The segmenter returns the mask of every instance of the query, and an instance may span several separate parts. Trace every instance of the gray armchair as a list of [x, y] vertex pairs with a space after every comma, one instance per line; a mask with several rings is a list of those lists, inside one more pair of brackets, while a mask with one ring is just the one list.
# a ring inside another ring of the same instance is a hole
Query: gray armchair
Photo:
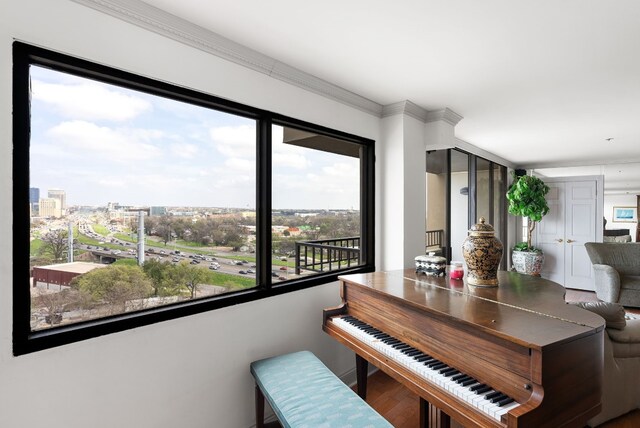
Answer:
[[585, 243], [586, 250], [593, 265], [596, 295], [601, 300], [606, 302], [619, 303], [624, 306], [640, 307], [640, 243], [592, 243]]

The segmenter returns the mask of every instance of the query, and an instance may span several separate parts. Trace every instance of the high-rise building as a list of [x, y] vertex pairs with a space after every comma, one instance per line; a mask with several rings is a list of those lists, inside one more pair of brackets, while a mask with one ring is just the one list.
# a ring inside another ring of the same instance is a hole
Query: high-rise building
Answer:
[[29, 189], [29, 202], [32, 204], [36, 204], [39, 202], [40, 196], [40, 190], [41, 189], [32, 187], [30, 188]]
[[29, 188], [29, 200], [31, 212], [31, 216], [34, 216], [39, 215], [39, 210], [38, 206], [40, 197], [40, 190], [41, 189], [33, 187]]
[[48, 198], [52, 198], [57, 199], [60, 201], [60, 209], [62, 214], [64, 214], [66, 210], [66, 193], [64, 190], [58, 189], [49, 189], [48, 192]]
[[62, 218], [62, 212], [60, 200], [57, 198], [41, 198], [39, 201], [39, 217], [47, 217]]

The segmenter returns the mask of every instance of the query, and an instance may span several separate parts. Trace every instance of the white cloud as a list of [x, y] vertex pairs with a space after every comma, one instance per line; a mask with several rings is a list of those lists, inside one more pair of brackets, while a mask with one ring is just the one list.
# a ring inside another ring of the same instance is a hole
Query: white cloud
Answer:
[[196, 157], [199, 153], [199, 149], [197, 145], [186, 143], [177, 143], [171, 145], [171, 150], [172, 154], [181, 158], [188, 159], [192, 159]]
[[242, 158], [255, 159], [256, 151], [256, 130], [254, 126], [244, 125], [239, 126], [229, 126], [210, 128], [210, 136], [216, 147], [223, 155], [233, 158]]
[[359, 172], [359, 168], [357, 162], [347, 163], [343, 162], [339, 162], [332, 165], [324, 167], [323, 171], [327, 176], [336, 177], [340, 179], [358, 179]]
[[128, 94], [123, 91], [118, 91], [116, 87], [82, 79], [73, 84], [47, 83], [33, 78], [32, 83], [32, 96], [34, 101], [40, 101], [50, 105], [62, 116], [69, 119], [80, 120], [99, 121], [104, 120], [118, 122], [130, 120], [151, 109], [151, 103], [143, 98]]
[[300, 169], [304, 169], [310, 166], [308, 159], [303, 155], [295, 153], [273, 153], [273, 165], [279, 167]]
[[[241, 172], [253, 172], [255, 177], [256, 166], [255, 161], [246, 159], [234, 158], [227, 159], [224, 164], [224, 166], [234, 171]], [[226, 175], [230, 172], [227, 170]]]
[[162, 133], [149, 130], [124, 130], [101, 127], [89, 122], [77, 120], [73, 121], [63, 122], [50, 129], [47, 134], [55, 140], [61, 149], [75, 151], [91, 156], [99, 157], [101, 161], [127, 162], [154, 158], [160, 156], [161, 152], [156, 146], [147, 143], [155, 138], [161, 137]]

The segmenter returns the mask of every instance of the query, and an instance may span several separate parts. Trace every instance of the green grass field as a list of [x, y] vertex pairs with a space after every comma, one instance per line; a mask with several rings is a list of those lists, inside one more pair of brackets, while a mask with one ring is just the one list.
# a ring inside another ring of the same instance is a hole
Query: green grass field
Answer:
[[98, 234], [103, 236], [107, 236], [109, 233], [109, 232], [108, 228], [102, 225], [98, 224], [93, 224], [92, 227], [94, 232]]

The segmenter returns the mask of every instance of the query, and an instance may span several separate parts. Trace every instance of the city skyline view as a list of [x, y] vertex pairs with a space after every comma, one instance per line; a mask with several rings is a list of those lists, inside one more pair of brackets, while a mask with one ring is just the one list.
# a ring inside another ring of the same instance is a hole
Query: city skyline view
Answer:
[[[31, 100], [30, 187], [41, 189], [41, 198], [51, 189], [64, 189], [68, 205], [102, 206], [110, 202], [134, 206], [218, 207], [255, 209], [256, 194], [256, 124], [254, 120], [62, 73], [37, 66], [31, 66]], [[273, 209], [359, 209], [359, 159], [283, 143], [283, 127], [273, 126]]]

